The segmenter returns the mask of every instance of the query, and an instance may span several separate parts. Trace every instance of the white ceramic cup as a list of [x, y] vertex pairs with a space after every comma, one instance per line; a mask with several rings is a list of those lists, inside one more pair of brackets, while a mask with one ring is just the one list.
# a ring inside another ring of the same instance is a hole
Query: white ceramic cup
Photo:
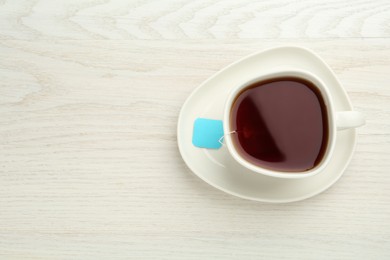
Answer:
[[[333, 104], [332, 97], [326, 84], [316, 76], [308, 71], [298, 70], [282, 70], [280, 71], [275, 71], [255, 78], [233, 88], [227, 99], [225, 104], [223, 126], [225, 135], [224, 140], [225, 143], [229, 152], [235, 160], [243, 166], [254, 172], [265, 175], [280, 178], [303, 178], [315, 175], [322, 171], [329, 162], [334, 150], [337, 132], [345, 129], [358, 127], [365, 124], [364, 116], [360, 112], [354, 111], [336, 111]], [[231, 133], [234, 129], [230, 129], [231, 110], [233, 103], [242, 90], [254, 83], [257, 82], [274, 78], [280, 78], [283, 77], [295, 77], [305, 79], [314, 84], [319, 90], [324, 100], [327, 111], [328, 119], [328, 144], [324, 155], [320, 163], [312, 169], [302, 172], [284, 172], [271, 170], [257, 166], [243, 158], [237, 151], [233, 143]]]

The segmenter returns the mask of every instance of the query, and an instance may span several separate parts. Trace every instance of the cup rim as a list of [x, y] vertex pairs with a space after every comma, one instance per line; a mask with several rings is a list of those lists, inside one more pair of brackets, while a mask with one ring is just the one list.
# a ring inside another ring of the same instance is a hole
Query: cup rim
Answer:
[[[254, 172], [268, 176], [280, 178], [286, 178], [290, 179], [295, 178], [303, 178], [313, 176], [317, 174], [323, 170], [329, 162], [334, 149], [336, 138], [336, 133], [335, 114], [333, 102], [330, 92], [326, 85], [322, 80], [312, 73], [305, 70], [297, 69], [281, 69], [268, 72], [252, 78], [232, 89], [225, 102], [223, 126], [225, 135], [224, 137], [224, 141], [231, 156], [239, 163], [243, 166]], [[311, 82], [318, 88], [324, 100], [327, 111], [328, 125], [328, 144], [324, 155], [319, 165], [307, 171], [295, 172], [287, 172], [277, 171], [257, 166], [249, 162], [240, 155], [236, 150], [232, 141], [230, 134], [225, 134], [231, 132], [230, 127], [230, 117], [231, 107], [237, 96], [243, 89], [256, 82], [279, 77], [286, 77], [286, 76], [302, 78]]]

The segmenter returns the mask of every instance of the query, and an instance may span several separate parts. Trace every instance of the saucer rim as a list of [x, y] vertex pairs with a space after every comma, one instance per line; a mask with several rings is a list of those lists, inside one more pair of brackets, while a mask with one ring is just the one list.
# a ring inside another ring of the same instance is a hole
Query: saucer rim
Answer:
[[[309, 53], [316, 58], [318, 62], [321, 62], [324, 67], [333, 75], [335, 80], [340, 86], [339, 90], [344, 93], [346, 104], [349, 110], [343, 110], [346, 111], [353, 111], [353, 107], [346, 91], [343, 87], [331, 68], [329, 66], [322, 58], [311, 50], [305, 47], [294, 45], [282, 45], [280, 46], [267, 48], [263, 50], [252, 53], [224, 67], [214, 74], [209, 77], [193, 90], [182, 105], [180, 111], [177, 126], [177, 143], [180, 154], [187, 167], [191, 170], [192, 173], [211, 186], [226, 193], [239, 198], [253, 201], [277, 204], [296, 202], [311, 198], [325, 191], [335, 184], [341, 177], [350, 163], [356, 146], [357, 133], [356, 135], [356, 129], [342, 130], [340, 131], [349, 131], [352, 138], [352, 144], [351, 151], [348, 156], [347, 160], [344, 161], [344, 165], [339, 171], [339, 173], [335, 179], [319, 189], [305, 195], [288, 199], [267, 199], [243, 195], [233, 191], [224, 188], [217, 184], [210, 182], [201, 175], [196, 174], [196, 171], [191, 164], [187, 163], [192, 159], [186, 157], [184, 154], [184, 145], [178, 140], [181, 140], [180, 127], [185, 107], [192, 99], [195, 94], [210, 81], [217, 77], [229, 68], [241, 62], [254, 56], [260, 55], [270, 51], [276, 51], [279, 49], [295, 49]], [[326, 170], [326, 166], [322, 171], [317, 174], [319, 174]], [[307, 179], [314, 177], [310, 175]], [[243, 169], [244, 166], [240, 165]]]

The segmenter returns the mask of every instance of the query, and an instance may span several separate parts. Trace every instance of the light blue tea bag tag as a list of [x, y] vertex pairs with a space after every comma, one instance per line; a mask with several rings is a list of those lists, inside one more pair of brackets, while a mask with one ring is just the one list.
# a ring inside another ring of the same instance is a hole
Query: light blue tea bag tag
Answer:
[[194, 146], [202, 148], [219, 149], [222, 145], [223, 138], [224, 134], [223, 129], [223, 123], [221, 120], [217, 120], [202, 118], [197, 118], [194, 122], [193, 135], [192, 142]]

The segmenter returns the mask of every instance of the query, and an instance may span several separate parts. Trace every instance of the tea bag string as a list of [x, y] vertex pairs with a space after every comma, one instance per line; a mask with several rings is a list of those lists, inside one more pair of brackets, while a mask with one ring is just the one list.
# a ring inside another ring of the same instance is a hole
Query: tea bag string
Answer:
[[225, 136], [237, 133], [237, 132], [235, 129], [234, 131], [230, 131], [232, 132], [227, 133], [220, 137], [218, 141], [221, 145], [225, 145], [224, 140], [224, 138]]

